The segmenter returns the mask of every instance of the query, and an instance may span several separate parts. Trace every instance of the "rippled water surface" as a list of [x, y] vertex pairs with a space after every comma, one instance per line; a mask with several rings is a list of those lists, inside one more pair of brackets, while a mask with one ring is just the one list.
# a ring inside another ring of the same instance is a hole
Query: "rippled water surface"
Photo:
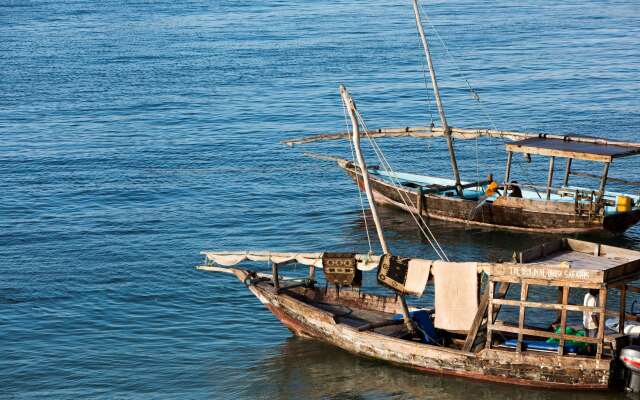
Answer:
[[[370, 127], [429, 124], [436, 115], [424, 85], [423, 63], [409, 1], [285, 1], [12, 1], [0, 3], [0, 289], [0, 393], [2, 398], [350, 398], [354, 399], [415, 398], [578, 398], [573, 396], [425, 375], [353, 356], [313, 341], [295, 338], [234, 278], [195, 271], [201, 249], [369, 249], [355, 186], [332, 163], [310, 159], [278, 142], [289, 137], [345, 129], [337, 87], [342, 82], [349, 87]], [[640, 126], [640, 7], [638, 1], [482, 1], [429, 1], [425, 9], [451, 54], [434, 38], [432, 44], [450, 124], [457, 126], [593, 134], [636, 141]], [[433, 223], [433, 230], [452, 259], [509, 257], [512, 251], [542, 238]], [[393, 164], [411, 171], [450, 174], [444, 143], [411, 139], [380, 141]], [[501, 177], [504, 159], [502, 140], [457, 142], [461, 168], [469, 180], [493, 171]], [[382, 209], [390, 242], [396, 253], [434, 257], [405, 216], [393, 210]], [[517, 161], [513, 172], [523, 180], [544, 182], [545, 160]], [[637, 159], [616, 161], [611, 175], [636, 179]], [[349, 149], [343, 141], [307, 147], [312, 151], [348, 156]], [[640, 249], [640, 228], [634, 227], [623, 236], [606, 241]], [[467, 92], [465, 76], [481, 97], [480, 105]]]

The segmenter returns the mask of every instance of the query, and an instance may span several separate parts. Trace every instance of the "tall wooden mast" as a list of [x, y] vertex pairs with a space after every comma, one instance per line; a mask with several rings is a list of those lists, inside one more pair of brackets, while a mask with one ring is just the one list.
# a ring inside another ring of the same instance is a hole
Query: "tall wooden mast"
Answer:
[[[362, 176], [363, 184], [381, 246], [384, 254], [391, 254], [386, 242], [382, 226], [373, 197], [372, 190], [370, 186], [368, 171], [360, 146], [360, 139], [359, 124], [357, 119], [355, 103], [344, 85], [340, 85], [340, 93], [351, 120], [352, 126], [352, 138], [354, 149], [359, 166], [360, 171]], [[398, 294], [401, 302], [404, 321], [410, 333], [416, 332], [413, 324], [404, 295]]]
[[361, 151], [359, 125], [356, 114], [356, 108], [355, 103], [344, 85], [340, 85], [340, 92], [341, 96], [351, 120], [352, 126], [352, 138], [354, 149], [362, 176], [363, 184], [375, 225], [380, 244], [384, 254], [390, 254], [390, 252], [385, 239], [383, 229], [377, 212], [377, 208], [373, 199], [372, 191], [370, 185], [367, 167]]
[[417, 27], [423, 47], [425, 56], [427, 60], [429, 71], [434, 93], [436, 103], [443, 131], [447, 141], [451, 164], [454, 175], [456, 189], [460, 198], [463, 195], [462, 190], [460, 176], [454, 149], [453, 144], [453, 139], [451, 133], [451, 129], [448, 124], [446, 118], [440, 95], [434, 68], [429, 48], [429, 45], [425, 35], [420, 16], [417, 0], [413, 0], [413, 6]]

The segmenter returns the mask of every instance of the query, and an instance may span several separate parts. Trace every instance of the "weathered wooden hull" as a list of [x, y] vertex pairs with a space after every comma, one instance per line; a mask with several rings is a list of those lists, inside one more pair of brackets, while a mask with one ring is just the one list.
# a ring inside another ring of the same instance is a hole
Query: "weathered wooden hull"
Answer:
[[[500, 197], [492, 203], [487, 202], [479, 207], [477, 201], [426, 193], [423, 196], [421, 213], [424, 217], [464, 224], [519, 231], [561, 234], [592, 233], [604, 233], [621, 234], [640, 220], [640, 210], [608, 216], [594, 215], [587, 212], [576, 213], [573, 203], [555, 203], [517, 198]], [[396, 188], [385, 181], [370, 175], [369, 179], [376, 203], [385, 204], [417, 214], [418, 195], [416, 190], [404, 187]], [[340, 165], [359, 186], [361, 179], [357, 168], [350, 163], [340, 163]], [[406, 205], [403, 199], [410, 199]]]
[[[354, 354], [385, 361], [397, 365], [435, 374], [441, 374], [481, 380], [549, 389], [577, 389], [605, 390], [609, 388], [609, 381], [611, 360], [580, 357], [558, 357], [553, 354], [528, 354], [496, 349], [482, 350], [476, 353], [414, 342], [367, 331], [361, 332], [353, 326], [339, 322], [333, 314], [309, 303], [315, 301], [332, 302], [351, 307], [365, 307], [391, 313], [399, 312], [400, 304], [396, 299], [382, 296], [365, 295], [349, 291], [341, 291], [338, 297], [334, 291], [300, 288], [289, 290], [276, 294], [271, 284], [265, 281], [254, 284], [249, 282], [248, 288], [282, 323], [296, 335], [318, 339]], [[249, 274], [245, 271], [236, 269], [236, 274], [243, 282]]]

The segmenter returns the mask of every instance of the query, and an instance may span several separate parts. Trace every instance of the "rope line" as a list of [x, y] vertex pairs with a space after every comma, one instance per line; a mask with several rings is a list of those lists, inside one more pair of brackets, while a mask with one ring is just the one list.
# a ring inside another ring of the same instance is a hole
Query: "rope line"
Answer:
[[424, 219], [422, 215], [417, 215], [412, 211], [411, 207], [416, 208], [415, 204], [408, 194], [403, 192], [399, 189], [400, 185], [396, 173], [393, 169], [379, 146], [375, 140], [370, 134], [365, 122], [360, 113], [356, 108], [356, 115], [364, 130], [364, 131], [384, 169], [391, 181], [392, 185], [399, 195], [402, 201], [407, 208], [410, 214], [416, 223], [418, 227], [441, 260], [449, 261], [448, 257], [437, 240], [435, 236]]
[[[356, 189], [360, 201], [362, 216], [365, 227], [369, 249], [369, 253], [372, 254], [372, 246], [371, 237], [367, 221], [365, 208], [362, 193], [356, 185]], [[341, 101], [343, 108], [343, 112], [345, 120], [345, 123], [349, 137], [352, 135], [351, 131], [351, 127], [348, 121], [346, 105]], [[356, 159], [355, 153], [352, 141], [349, 139], [350, 148], [353, 162], [356, 163], [355, 159]]]
[[451, 54], [449, 50], [441, 36], [435, 26], [431, 21], [424, 10], [421, 3], [418, 0], [418, 4], [421, 12], [428, 24], [436, 35], [437, 38], [445, 50], [445, 53], [460, 75], [465, 82], [468, 89], [470, 93], [472, 98], [476, 101], [485, 117], [490, 123], [493, 126], [494, 130], [498, 130], [496, 124], [486, 110], [484, 106], [480, 100], [480, 97], [476, 90], [471, 85], [466, 74], [462, 70], [455, 58]]

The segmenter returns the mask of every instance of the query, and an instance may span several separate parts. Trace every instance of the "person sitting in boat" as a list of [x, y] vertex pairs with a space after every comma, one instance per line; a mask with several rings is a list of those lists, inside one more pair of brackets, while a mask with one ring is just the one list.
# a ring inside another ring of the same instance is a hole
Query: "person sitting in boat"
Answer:
[[[583, 325], [585, 329], [587, 336], [592, 337], [596, 337], [599, 323], [599, 315], [595, 312], [583, 311]], [[597, 307], [597, 300], [596, 295], [598, 295], [598, 289], [591, 289], [585, 294], [583, 304], [584, 306], [593, 307]]]
[[492, 173], [487, 176], [488, 183], [487, 187], [485, 191], [485, 196], [490, 197], [497, 193], [499, 196], [500, 194], [499, 190], [498, 192], [499, 185], [494, 181]]
[[522, 192], [519, 185], [517, 181], [513, 181], [510, 186], [511, 188], [510, 198], [511, 197], [522, 198]]

